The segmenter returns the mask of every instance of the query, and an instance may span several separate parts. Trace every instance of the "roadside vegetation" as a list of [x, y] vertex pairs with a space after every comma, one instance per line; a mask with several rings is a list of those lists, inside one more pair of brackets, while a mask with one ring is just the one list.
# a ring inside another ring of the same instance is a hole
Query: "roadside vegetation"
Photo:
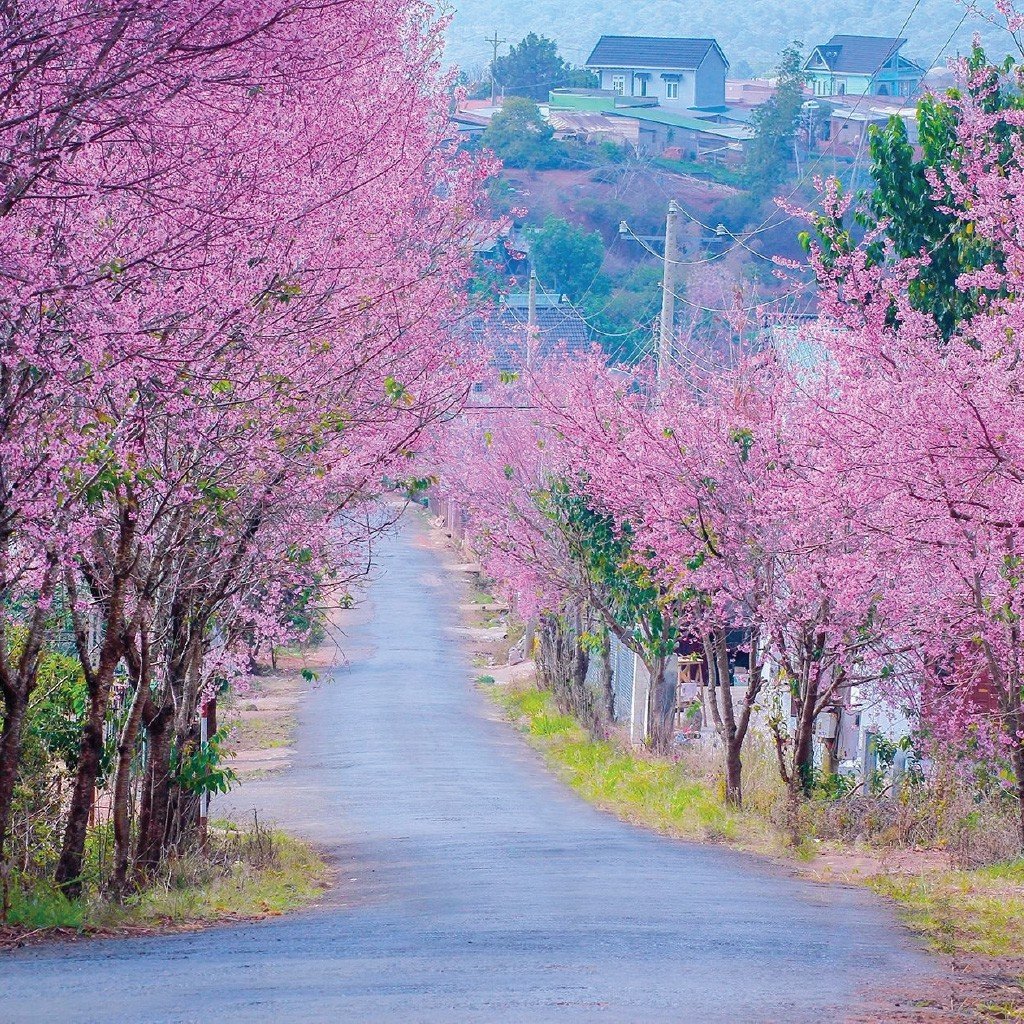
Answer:
[[[480, 683], [543, 756], [553, 771], [584, 799], [628, 822], [688, 841], [720, 843], [746, 851], [782, 859], [796, 870], [817, 879], [863, 885], [894, 903], [902, 919], [938, 953], [996, 958], [1019, 962], [1014, 970], [1024, 970], [1024, 860], [1017, 859], [967, 868], [954, 866], [966, 849], [976, 849], [990, 838], [985, 833], [994, 820], [976, 800], [960, 807], [962, 818], [946, 807], [947, 830], [935, 838], [947, 866], [935, 866], [936, 847], [901, 846], [893, 822], [903, 814], [919, 818], [930, 800], [932, 815], [943, 813], [934, 803], [936, 795], [913, 791], [901, 801], [872, 800], [876, 821], [855, 834], [838, 834], [835, 824], [836, 799], [821, 791], [804, 808], [800, 842], [794, 847], [786, 818], [786, 793], [773, 776], [767, 750], [758, 751], [748, 770], [751, 783], [743, 809], [726, 804], [723, 780], [708, 757], [696, 749], [682, 750], [672, 757], [659, 757], [632, 749], [617, 737], [595, 738], [575, 717], [559, 710], [553, 693], [530, 686], [496, 685], [491, 681]], [[1016, 1014], [1024, 1013], [1024, 979], [1016, 987], [1009, 977], [1010, 995], [1001, 1008]], [[891, 867], [886, 856], [904, 849], [910, 855]], [[820, 864], [837, 854], [837, 866], [821, 873]], [[975, 831], [976, 846], [966, 843], [965, 830]], [[1012, 820], [1003, 823], [1012, 834]], [[1021, 1019], [1011, 1016], [982, 1019]]]
[[702, 841], [744, 842], [753, 823], [745, 816], [725, 806], [709, 785], [688, 775], [682, 763], [640, 756], [610, 739], [593, 739], [573, 716], [558, 711], [552, 694], [533, 688], [502, 688], [493, 689], [494, 697], [544, 755], [549, 764], [579, 794], [597, 806], [627, 820], [677, 837]]
[[[315, 901], [330, 884], [330, 868], [313, 847], [278, 830], [266, 829], [256, 820], [244, 827], [227, 822], [214, 822], [203, 845], [168, 860], [147, 885], [121, 900], [93, 883], [80, 898], [71, 901], [44, 876], [29, 885], [26, 879], [10, 891], [6, 926], [0, 926], [0, 949], [49, 932], [61, 931], [88, 934], [128, 934], [189, 928], [228, 921], [273, 916], [304, 907]], [[104, 876], [104, 861], [110, 859], [112, 843], [108, 828], [91, 831], [84, 873], [94, 883]]]
[[874, 891], [895, 901], [908, 925], [923, 935], [936, 950], [945, 953], [973, 953], [986, 956], [1024, 958], [1024, 860], [967, 870], [929, 871], [915, 875], [886, 873], [872, 876], [866, 882]]

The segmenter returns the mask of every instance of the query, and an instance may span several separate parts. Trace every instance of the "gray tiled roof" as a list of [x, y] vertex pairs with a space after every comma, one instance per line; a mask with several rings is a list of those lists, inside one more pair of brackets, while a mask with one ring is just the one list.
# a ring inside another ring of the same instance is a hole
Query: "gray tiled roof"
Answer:
[[716, 48], [722, 52], [716, 40], [708, 38], [673, 38], [618, 36], [602, 35], [586, 63], [586, 67], [614, 67], [684, 69], [690, 70], [699, 67], [711, 49]]
[[842, 73], [861, 73], [873, 75], [879, 71], [891, 57], [905, 45], [907, 40], [902, 38], [843, 35], [836, 34], [827, 43], [816, 47], [831, 71]]
[[[471, 337], [485, 345], [493, 354], [492, 363], [496, 369], [519, 371], [525, 364], [528, 311], [525, 303], [518, 303], [519, 296], [508, 296], [512, 301], [501, 302], [489, 315], [476, 318], [469, 323]], [[576, 354], [589, 350], [591, 342], [586, 323], [570, 303], [549, 304], [545, 301], [538, 301], [536, 357], [543, 358], [559, 351]]]

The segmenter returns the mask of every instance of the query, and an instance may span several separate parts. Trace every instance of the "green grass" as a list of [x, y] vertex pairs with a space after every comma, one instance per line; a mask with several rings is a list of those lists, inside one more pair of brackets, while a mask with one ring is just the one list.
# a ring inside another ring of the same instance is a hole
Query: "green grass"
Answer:
[[311, 846], [281, 832], [262, 832], [258, 857], [248, 837], [230, 828], [218, 830], [212, 838], [214, 857], [190, 856], [175, 862], [150, 886], [119, 904], [96, 894], [69, 903], [52, 885], [39, 883], [27, 891], [13, 886], [8, 924], [31, 930], [56, 928], [125, 930], [201, 924], [231, 919], [278, 915], [310, 904], [326, 889], [331, 874], [325, 862]]
[[708, 841], [737, 840], [744, 834], [748, 823], [743, 815], [726, 808], [709, 786], [686, 777], [682, 767], [670, 761], [643, 757], [623, 750], [611, 741], [591, 740], [572, 717], [558, 712], [550, 694], [534, 689], [493, 691], [512, 719], [517, 721], [567, 783], [585, 799], [625, 819], [679, 837]]
[[61, 928], [83, 929], [85, 922], [85, 908], [82, 901], [69, 902], [59, 891], [48, 885], [38, 885], [26, 890], [14, 885], [10, 894], [10, 906], [7, 923], [30, 930]]
[[[541, 752], [555, 771], [582, 797], [624, 819], [664, 833], [698, 841], [724, 841], [755, 852], [786, 855], [799, 861], [811, 860], [818, 854], [814, 843], [807, 841], [795, 850], [787, 845], [758, 809], [739, 811], [726, 807], [718, 789], [687, 775], [685, 766], [668, 760], [636, 755], [611, 742], [592, 740], [573, 718], [558, 712], [551, 694], [535, 689], [487, 688]], [[907, 925], [925, 937], [937, 951], [1015, 957], [1024, 956], [1024, 862], [1020, 861], [968, 871], [928, 871], [920, 875], [880, 874], [850, 879], [894, 900]]]
[[924, 935], [935, 950], [946, 953], [973, 953], [988, 956], [1024, 957], [1024, 859], [1010, 864], [997, 865], [968, 871], [931, 872], [916, 876], [884, 874], [867, 879], [873, 890], [894, 900], [908, 926]]
[[745, 178], [741, 170], [705, 163], [700, 163], [689, 161], [680, 161], [663, 158], [658, 158], [654, 160], [655, 165], [671, 172], [716, 182], [737, 188], [742, 188], [745, 184]]

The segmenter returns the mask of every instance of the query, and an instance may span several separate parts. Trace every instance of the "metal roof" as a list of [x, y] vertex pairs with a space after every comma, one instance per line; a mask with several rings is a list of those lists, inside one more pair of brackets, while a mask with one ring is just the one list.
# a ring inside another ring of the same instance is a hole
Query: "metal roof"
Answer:
[[586, 63], [586, 67], [669, 69], [693, 70], [699, 67], [712, 49], [716, 48], [728, 67], [728, 62], [716, 40], [711, 38], [671, 38], [636, 36], [618, 36], [602, 35]]
[[[855, 73], [875, 75], [908, 41], [904, 38], [861, 36], [836, 34], [827, 43], [817, 46], [814, 52], [820, 55], [827, 68], [831, 71], [841, 73]], [[810, 59], [806, 66], [810, 67]]]
[[656, 108], [625, 111], [607, 111], [608, 115], [616, 117], [627, 117], [643, 122], [654, 123], [698, 132], [739, 141], [748, 141], [756, 134], [753, 128], [744, 124], [717, 124], [706, 119]]

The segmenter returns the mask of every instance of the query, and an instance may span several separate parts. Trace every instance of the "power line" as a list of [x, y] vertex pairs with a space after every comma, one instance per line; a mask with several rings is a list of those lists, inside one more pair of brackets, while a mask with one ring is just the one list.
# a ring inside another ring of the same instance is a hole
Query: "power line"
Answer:
[[[783, 201], [788, 204], [796, 195], [825, 158], [831, 154], [838, 137], [829, 138], [828, 144], [798, 177], [796, 182]], [[753, 234], [773, 229], [793, 219], [793, 214], [787, 214], [782, 220], [772, 223], [773, 214], [769, 214], [754, 230], [743, 233], [748, 237]], [[938, 61], [949, 44], [968, 18], [972, 8], [968, 8], [959, 22], [942, 45], [931, 62], [933, 66]], [[915, 0], [897, 34], [897, 38], [902, 37], [923, 0]], [[851, 110], [851, 114], [855, 114], [863, 101], [872, 98], [869, 93], [859, 95]], [[911, 98], [907, 95], [893, 116], [898, 116], [907, 106]]]

